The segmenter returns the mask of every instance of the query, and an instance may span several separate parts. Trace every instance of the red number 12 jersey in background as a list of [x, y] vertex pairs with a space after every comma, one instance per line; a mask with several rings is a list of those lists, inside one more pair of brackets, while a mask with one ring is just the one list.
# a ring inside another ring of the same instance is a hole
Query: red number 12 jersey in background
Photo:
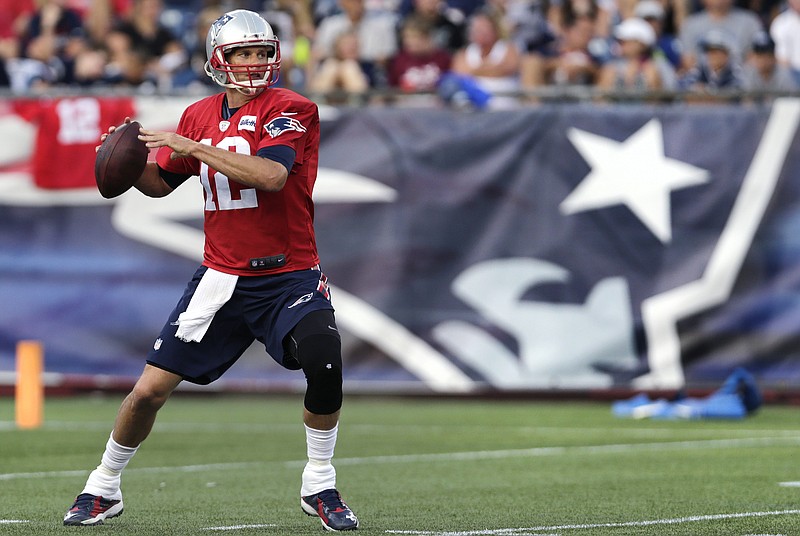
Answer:
[[[204, 230], [205, 235], [204, 265], [226, 273], [248, 276], [308, 269], [319, 263], [313, 226], [314, 211], [312, 197], [318, 166], [319, 120], [317, 105], [297, 93], [280, 88], [269, 88], [238, 109], [228, 120], [222, 114], [224, 92], [189, 105], [178, 124], [177, 133], [185, 137], [220, 148], [253, 156], [262, 148], [280, 145], [289, 147], [295, 151], [295, 160], [283, 190], [276, 192], [268, 192], [238, 183], [194, 158], [170, 159], [171, 148], [162, 146], [157, 155], [157, 163], [171, 173], [198, 175], [204, 188], [205, 204]], [[250, 265], [251, 259], [284, 255], [286, 260], [281, 266], [267, 270], [253, 270]]]

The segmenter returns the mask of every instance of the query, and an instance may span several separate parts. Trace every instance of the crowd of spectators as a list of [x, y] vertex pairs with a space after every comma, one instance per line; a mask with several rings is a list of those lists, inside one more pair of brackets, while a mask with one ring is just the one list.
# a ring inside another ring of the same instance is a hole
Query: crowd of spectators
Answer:
[[245, 8], [260, 12], [271, 24], [282, 43], [281, 85], [339, 103], [362, 95], [430, 97], [482, 107], [504, 108], [541, 94], [538, 90], [572, 86], [642, 98], [684, 92], [699, 98], [735, 89], [755, 93], [790, 93], [800, 89], [800, 0], [216, 0], [0, 0], [0, 86], [15, 94], [31, 94], [46, 88], [121, 88], [139, 93], [208, 92], [215, 87], [204, 71], [206, 32], [211, 22], [230, 9]]

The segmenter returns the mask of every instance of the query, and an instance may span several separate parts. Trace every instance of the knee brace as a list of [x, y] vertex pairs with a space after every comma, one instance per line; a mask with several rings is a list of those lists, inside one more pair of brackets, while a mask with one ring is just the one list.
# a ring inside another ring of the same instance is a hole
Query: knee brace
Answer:
[[297, 342], [297, 356], [307, 380], [307, 387], [305, 397], [305, 408], [312, 413], [322, 415], [328, 415], [336, 412], [341, 408], [343, 395], [342, 390], [342, 371], [341, 342], [337, 334], [325, 334], [309, 334]]

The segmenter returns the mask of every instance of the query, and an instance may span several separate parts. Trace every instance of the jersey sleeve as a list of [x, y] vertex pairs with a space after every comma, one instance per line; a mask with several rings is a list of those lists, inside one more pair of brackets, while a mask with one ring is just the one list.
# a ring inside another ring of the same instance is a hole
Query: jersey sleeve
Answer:
[[285, 145], [272, 145], [258, 150], [257, 155], [258, 156], [272, 160], [284, 166], [288, 172], [291, 172], [296, 157], [296, 153], [294, 149]]
[[278, 110], [272, 112], [266, 117], [263, 136], [260, 141], [257, 151], [268, 147], [280, 145], [289, 147], [299, 154], [302, 150], [308, 130], [315, 127], [318, 122], [318, 112], [316, 104], [310, 101], [289, 100]]
[[169, 158], [173, 151], [168, 147], [161, 147], [156, 155], [156, 161], [160, 168], [172, 174], [183, 175], [199, 175], [199, 163], [196, 159], [190, 157], [173, 159]]

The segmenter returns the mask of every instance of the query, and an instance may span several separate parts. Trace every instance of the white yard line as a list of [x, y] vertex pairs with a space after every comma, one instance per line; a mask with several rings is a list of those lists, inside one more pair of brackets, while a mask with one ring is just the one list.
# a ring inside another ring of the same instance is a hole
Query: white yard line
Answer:
[[[605, 433], [610, 431], [631, 436], [646, 436], [664, 434], [672, 436], [677, 432], [684, 435], [775, 436], [786, 436], [791, 437], [800, 435], [800, 431], [780, 429], [720, 428], [685, 428], [678, 430], [672, 427], [611, 427], [602, 426], [590, 427], [525, 426], [508, 425], [504, 426], [492, 426], [493, 431], [532, 434], [561, 434], [573, 432], [584, 434], [595, 431]], [[286, 431], [293, 432], [303, 428], [300, 423], [231, 423], [168, 422], [163, 421], [155, 424], [155, 430], [161, 431], [193, 434], [199, 432], [234, 432], [251, 433], [255, 432], [272, 433], [276, 431]], [[460, 424], [403, 424], [399, 425], [385, 424], [353, 424], [341, 423], [341, 429], [346, 428], [349, 433], [371, 434], [386, 430], [421, 433], [481, 430], [482, 434], [488, 428], [483, 424], [470, 425]], [[110, 431], [113, 426], [113, 420], [106, 421], [46, 421], [40, 429], [48, 431], [76, 430], [85, 431]], [[0, 432], [16, 431], [19, 429], [14, 421], [0, 421]]]
[[[436, 462], [451, 462], [470, 460], [481, 460], [547, 456], [609, 454], [625, 453], [641, 451], [698, 450], [728, 448], [744, 448], [779, 445], [800, 445], [800, 435], [792, 437], [773, 437], [661, 442], [633, 443], [587, 446], [560, 446], [502, 450], [454, 452], [423, 454], [337, 458], [336, 465], [343, 465]], [[225, 470], [248, 469], [274, 463], [292, 468], [305, 466], [306, 460], [281, 462], [246, 462], [188, 465], [182, 466], [130, 468], [126, 469], [126, 473], [197, 472], [212, 470]], [[54, 471], [9, 473], [0, 473], [0, 481], [7, 480], [81, 476], [88, 474], [88, 470]]]
[[[263, 465], [266, 462], [241, 462], [239, 463], [230, 463], [208, 464], [179, 466], [159, 467], [129, 468], [125, 470], [126, 474], [137, 473], [187, 472], [200, 472], [212, 470], [221, 470], [250, 469], [254, 467]], [[0, 481], [9, 480], [47, 478], [83, 476], [88, 476], [90, 470], [68, 470], [64, 471], [52, 471], [17, 473], [0, 473]]]
[[235, 525], [229, 526], [207, 527], [202, 528], [201, 530], [218, 531], [224, 531], [246, 529], [255, 529], [276, 527], [279, 525], [273, 524], [250, 524], [248, 525]]
[[[576, 454], [603, 454], [642, 451], [687, 450], [730, 448], [743, 448], [774, 445], [800, 445], [800, 435], [792, 437], [772, 437], [704, 440], [615, 444], [590, 446], [562, 446], [483, 451], [450, 452], [446, 453], [340, 458], [335, 462], [339, 465], [353, 465], [383, 463], [411, 463], [437, 461], [456, 461], [511, 458], [518, 457], [533, 457]], [[295, 466], [306, 462], [285, 462], [290, 466]]]
[[389, 530], [385, 533], [421, 536], [520, 536], [525, 533], [544, 531], [579, 530], [585, 529], [639, 527], [662, 525], [674, 525], [693, 522], [760, 517], [788, 515], [800, 515], [800, 510], [779, 510], [777, 511], [747, 512], [723, 514], [703, 515], [675, 518], [622, 522], [560, 525], [520, 528], [488, 529], [469, 531], [415, 531], [405, 530], [399, 531]]
[[[302, 425], [299, 421], [295, 424], [260, 424], [238, 423], [191, 423], [183, 422], [177, 423], [164, 421], [155, 424], [154, 429], [158, 431], [164, 431], [193, 434], [199, 432], [232, 432], [251, 433], [255, 431], [266, 433], [272, 433], [276, 431], [291, 431], [302, 430]], [[83, 422], [57, 421], [47, 421], [42, 425], [41, 430], [50, 431], [110, 431], [113, 427], [113, 418], [107, 421]], [[0, 421], [0, 432], [20, 430], [14, 421]]]

